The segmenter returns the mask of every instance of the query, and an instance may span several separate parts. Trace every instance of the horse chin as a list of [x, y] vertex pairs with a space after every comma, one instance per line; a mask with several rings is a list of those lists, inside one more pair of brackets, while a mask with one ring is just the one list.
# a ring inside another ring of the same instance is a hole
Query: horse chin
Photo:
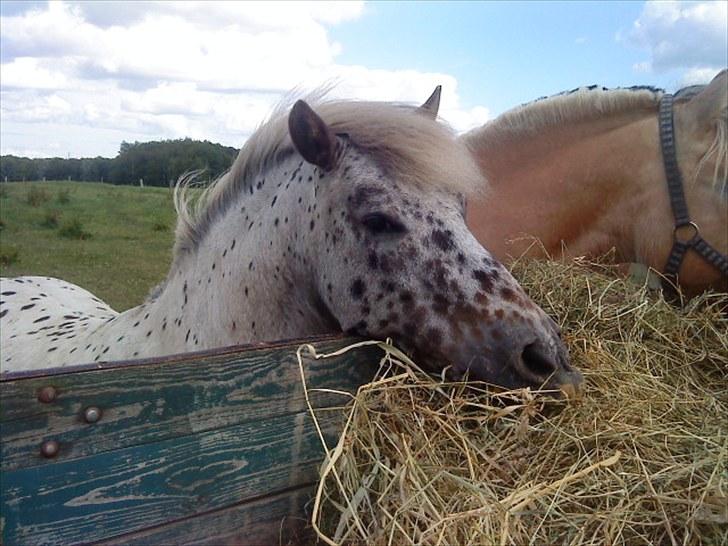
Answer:
[[[467, 363], [455, 362], [452, 355], [447, 355], [436, 352], [408, 351], [408, 352], [416, 364], [425, 371], [430, 374], [440, 376], [449, 381], [474, 383], [472, 382], [487, 383], [496, 386], [502, 385], [494, 377], [495, 374], [488, 374], [482, 373], [485, 369], [490, 370], [492, 364], [488, 364], [485, 358], [481, 356], [474, 357]], [[515, 377], [511, 380], [515, 383]]]

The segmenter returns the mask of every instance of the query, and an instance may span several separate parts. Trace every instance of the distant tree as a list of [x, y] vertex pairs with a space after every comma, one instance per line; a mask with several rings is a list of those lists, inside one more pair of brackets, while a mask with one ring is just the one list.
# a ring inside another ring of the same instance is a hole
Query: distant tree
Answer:
[[0, 179], [9, 181], [38, 180], [44, 177], [48, 180], [61, 179], [69, 179], [83, 181], [105, 181], [117, 184], [137, 184], [141, 177], [146, 185], [165, 186], [178, 179], [185, 172], [204, 169], [206, 178], [215, 178], [228, 169], [232, 164], [237, 154], [237, 149], [206, 141], [198, 141], [187, 138], [183, 139], [141, 143], [122, 142], [117, 156], [113, 159], [100, 157], [79, 159], [47, 158], [32, 159], [10, 155], [0, 157]]
[[10, 155], [0, 157], [0, 179], [11, 181], [36, 180], [40, 178], [38, 167], [39, 167], [38, 161], [23, 157], [19, 157]]

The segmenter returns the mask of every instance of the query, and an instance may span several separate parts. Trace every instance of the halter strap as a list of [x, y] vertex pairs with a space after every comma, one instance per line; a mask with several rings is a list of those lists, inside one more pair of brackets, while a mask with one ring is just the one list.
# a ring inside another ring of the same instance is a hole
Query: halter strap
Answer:
[[[685, 255], [690, 248], [695, 251], [724, 275], [728, 277], [728, 256], [721, 253], [704, 240], [700, 234], [699, 226], [691, 220], [684, 194], [683, 183], [677, 160], [674, 128], [673, 95], [665, 93], [662, 97], [659, 104], [659, 134], [669, 197], [675, 222], [673, 237], [673, 245], [664, 270], [665, 277], [672, 283], [676, 285], [678, 273]], [[687, 238], [679, 238], [679, 231], [691, 230], [691, 236]]]

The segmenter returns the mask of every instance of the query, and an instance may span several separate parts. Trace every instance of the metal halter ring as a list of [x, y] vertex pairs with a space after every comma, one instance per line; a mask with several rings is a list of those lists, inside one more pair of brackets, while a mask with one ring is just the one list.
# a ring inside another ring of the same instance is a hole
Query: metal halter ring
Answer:
[[[689, 244], [700, 236], [700, 232], [699, 227], [694, 221], [688, 221], [690, 222], [679, 225], [676, 225], [674, 229], [674, 240], [685, 244]], [[682, 238], [678, 235], [687, 228], [692, 228], [691, 233], [689, 237]]]

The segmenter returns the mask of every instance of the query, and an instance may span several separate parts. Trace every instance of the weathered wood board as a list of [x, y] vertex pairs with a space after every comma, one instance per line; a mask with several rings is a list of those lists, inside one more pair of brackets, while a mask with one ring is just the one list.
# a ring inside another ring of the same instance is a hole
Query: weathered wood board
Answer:
[[[0, 523], [3, 544], [70, 544], [96, 542], [147, 544], [255, 543], [272, 545], [298, 531], [304, 522], [303, 508], [316, 482], [324, 452], [307, 409], [295, 351], [303, 341], [239, 349], [235, 348], [142, 361], [81, 366], [70, 369], [2, 377], [0, 395], [1, 474]], [[327, 360], [305, 359], [306, 382], [315, 408], [333, 408], [316, 412], [330, 442], [335, 441], [343, 418], [347, 396], [312, 389], [332, 389], [351, 392], [372, 378], [381, 354], [370, 346]], [[327, 338], [312, 342], [319, 352], [329, 352], [353, 342], [349, 339]], [[58, 442], [58, 454], [52, 458], [42, 457], [40, 445], [50, 440]], [[52, 386], [57, 396], [47, 404], [38, 400], [41, 389]], [[90, 424], [83, 418], [86, 408], [99, 408], [102, 418]]]

